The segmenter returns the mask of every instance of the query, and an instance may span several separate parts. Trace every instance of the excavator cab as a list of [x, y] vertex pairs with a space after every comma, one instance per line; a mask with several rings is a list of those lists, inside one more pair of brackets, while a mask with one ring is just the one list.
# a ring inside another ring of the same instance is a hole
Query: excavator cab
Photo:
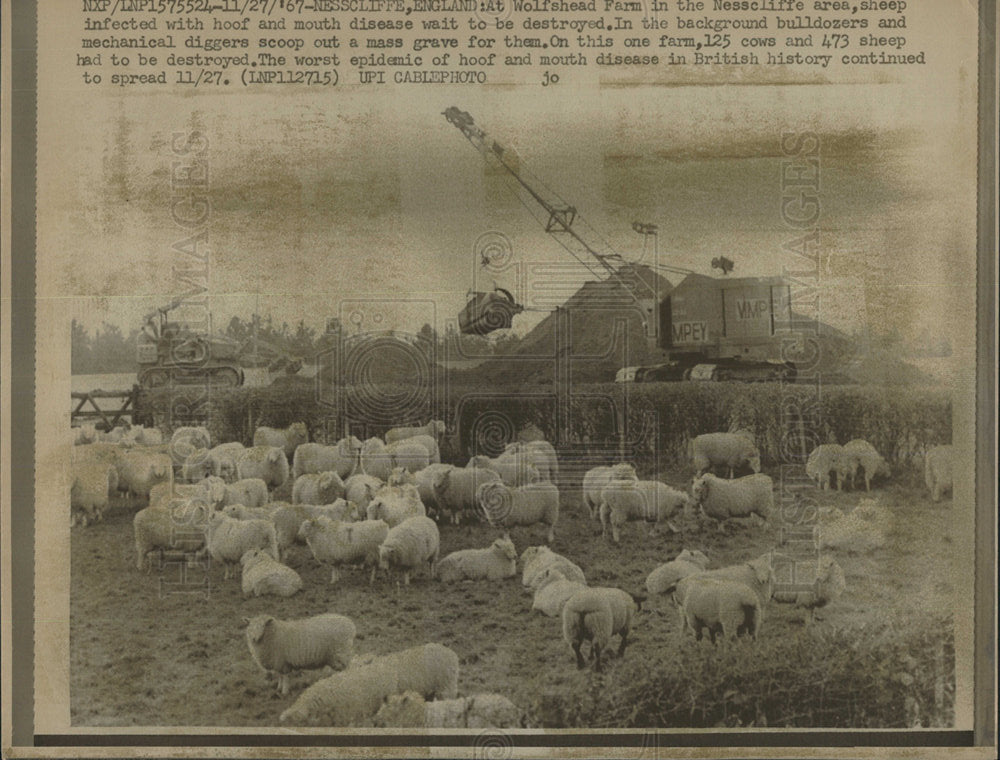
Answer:
[[510, 328], [514, 316], [524, 311], [524, 306], [517, 304], [511, 292], [496, 286], [493, 292], [470, 291], [468, 302], [458, 316], [460, 332], [463, 334], [484, 336], [496, 330]]

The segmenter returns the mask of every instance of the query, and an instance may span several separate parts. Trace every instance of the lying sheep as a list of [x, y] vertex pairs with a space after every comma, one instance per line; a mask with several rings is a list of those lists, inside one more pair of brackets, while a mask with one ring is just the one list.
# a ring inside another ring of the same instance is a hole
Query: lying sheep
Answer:
[[144, 446], [163, 445], [163, 436], [162, 431], [156, 428], [145, 427], [141, 425], [133, 425], [126, 438], [134, 445]]
[[252, 508], [262, 508], [270, 501], [270, 494], [268, 490], [268, 484], [260, 478], [244, 478], [233, 483], [225, 485], [225, 495], [222, 502], [223, 506], [237, 504]]
[[356, 507], [349, 502], [340, 499], [332, 505], [297, 505], [283, 504], [277, 508], [271, 516], [271, 521], [274, 525], [279, 549], [283, 555], [295, 543], [306, 543], [305, 536], [302, 530], [304, 523], [308, 520], [324, 517], [340, 521], [353, 521], [358, 517]]
[[929, 449], [925, 455], [924, 462], [924, 471], [925, 483], [931, 494], [934, 502], [938, 502], [944, 492], [952, 492], [953, 482], [953, 471], [954, 447], [950, 445], [941, 445]]
[[147, 562], [148, 556], [153, 550], [159, 550], [161, 554], [165, 550], [181, 550], [187, 552], [197, 552], [205, 546], [205, 534], [211, 509], [201, 503], [180, 499], [176, 499], [163, 506], [148, 507], [136, 513], [133, 522], [137, 569], [149, 571], [150, 567]]
[[283, 429], [279, 429], [263, 426], [257, 427], [254, 433], [253, 440], [253, 446], [265, 446], [281, 448], [290, 462], [293, 458], [297, 446], [308, 442], [309, 434], [304, 422], [295, 422]]
[[725, 637], [736, 636], [746, 633], [756, 640], [762, 620], [761, 601], [751, 588], [739, 581], [704, 577], [700, 573], [684, 580], [690, 582], [681, 605], [681, 611], [683, 626], [682, 631], [692, 630], [697, 640], [701, 640], [703, 630], [707, 628], [713, 644], [719, 632]]
[[649, 595], [672, 594], [675, 590], [677, 585], [683, 578], [705, 570], [709, 562], [708, 557], [700, 551], [684, 549], [675, 559], [659, 566], [650, 573], [646, 580], [646, 588]]
[[803, 590], [786, 591], [777, 586], [772, 597], [777, 602], [795, 605], [807, 609], [807, 623], [811, 623], [815, 615], [815, 610], [823, 607], [841, 596], [846, 587], [845, 575], [839, 564], [831, 556], [823, 555], [813, 564], [796, 560], [796, 585], [806, 585], [802, 576], [812, 570], [812, 587], [809, 591]]
[[691, 459], [696, 472], [696, 477], [713, 467], [727, 467], [729, 479], [733, 477], [734, 471], [744, 466], [749, 466], [755, 473], [759, 473], [761, 468], [759, 451], [753, 441], [744, 433], [709, 433], [698, 436], [691, 441], [690, 450]]
[[891, 530], [894, 520], [891, 510], [880, 505], [878, 501], [862, 498], [857, 506], [849, 513], [845, 514], [835, 507], [821, 508], [818, 514], [818, 549], [829, 548], [850, 553], [862, 553], [883, 547], [887, 542], [887, 534]]
[[173, 433], [170, 440], [168, 449], [173, 463], [178, 466], [182, 466], [185, 460], [195, 451], [199, 449], [211, 449], [211, 441], [209, 431], [204, 427], [197, 426], [195, 427], [179, 427]]
[[619, 481], [638, 481], [638, 477], [632, 465], [623, 463], [612, 466], [601, 466], [593, 468], [584, 475], [582, 486], [584, 504], [586, 505], [590, 513], [591, 519], [596, 519], [599, 515], [602, 493], [612, 480]]
[[170, 456], [141, 449], [126, 450], [117, 458], [118, 489], [126, 492], [130, 498], [139, 497], [148, 502], [150, 491], [156, 484], [172, 481], [173, 471]]
[[600, 508], [600, 517], [602, 525], [602, 534], [606, 536], [608, 524], [610, 521], [614, 543], [619, 543], [619, 528], [630, 520], [641, 520], [654, 523], [654, 529], [661, 522], [665, 522], [677, 512], [688, 507], [690, 500], [686, 494], [658, 481], [609, 481], [609, 485], [602, 492], [602, 500]]
[[885, 460], [871, 444], [862, 439], [855, 439], [844, 445], [839, 470], [838, 486], [849, 476], [852, 490], [855, 486], [855, 479], [859, 469], [864, 473], [866, 491], [870, 492], [870, 484], [874, 477], [879, 476], [890, 477], [891, 471], [888, 464]]
[[238, 520], [216, 511], [209, 519], [205, 536], [207, 549], [213, 560], [224, 565], [224, 580], [229, 579], [234, 565], [240, 562], [243, 555], [251, 549], [258, 548], [266, 550], [274, 560], [278, 560], [279, 554], [274, 525], [270, 521], [252, 519], [248, 520]]
[[562, 572], [556, 567], [547, 567], [538, 574], [535, 579], [536, 588], [532, 605], [532, 610], [542, 612], [545, 616], [556, 617], [560, 616], [566, 601], [578, 591], [586, 588], [586, 584], [578, 581], [568, 580]]
[[838, 444], [820, 444], [809, 455], [805, 467], [807, 477], [817, 482], [817, 486], [822, 490], [828, 490], [831, 482], [831, 476], [836, 477], [838, 490], [840, 490], [839, 474], [841, 466], [841, 461], [844, 455], [843, 447]]
[[267, 675], [278, 674], [277, 687], [281, 694], [287, 694], [289, 686], [289, 672], [295, 670], [313, 670], [328, 666], [339, 672], [346, 669], [352, 657], [356, 632], [355, 624], [348, 617], [336, 614], [320, 614], [312, 617], [285, 621], [269, 615], [262, 615], [243, 619], [248, 647], [254, 660]]
[[293, 458], [292, 477], [297, 478], [304, 474], [334, 471], [344, 480], [355, 472], [358, 467], [362, 443], [355, 437], [351, 435], [330, 446], [318, 443], [303, 443], [296, 448]]
[[543, 571], [549, 568], [557, 570], [568, 580], [586, 584], [586, 578], [581, 568], [565, 557], [554, 552], [546, 546], [536, 546], [526, 548], [520, 557], [523, 569], [522, 578], [522, 586], [532, 591], [536, 591]]
[[117, 491], [118, 481], [117, 468], [105, 462], [95, 461], [79, 461], [73, 460], [71, 467], [72, 480], [70, 492], [71, 526], [78, 522], [84, 527], [91, 521], [101, 520], [108, 507], [110, 497]]
[[718, 521], [720, 529], [724, 528], [725, 521], [731, 518], [744, 518], [755, 514], [767, 521], [774, 510], [773, 481], [768, 475], [756, 474], [730, 480], [719, 478], [709, 472], [695, 479], [692, 485], [692, 504], [699, 507], [706, 516]]
[[591, 641], [591, 658], [594, 662], [594, 670], [599, 672], [602, 668], [601, 658], [613, 635], [617, 634], [621, 637], [618, 652], [618, 658], [624, 655], [633, 618], [644, 599], [616, 588], [596, 587], [579, 590], [565, 602], [562, 612], [562, 628], [564, 641], [571, 647], [576, 657], [578, 670], [586, 667], [581, 651], [582, 641]]
[[374, 727], [419, 728], [517, 728], [523, 726], [524, 712], [503, 695], [487, 693], [447, 700], [425, 701], [421, 695], [412, 691], [390, 695], [374, 717]]
[[292, 504], [300, 504], [319, 505], [332, 503], [345, 496], [345, 485], [337, 473], [331, 472], [304, 474], [295, 479], [292, 491]]
[[518, 487], [528, 484], [539, 482], [541, 478], [539, 471], [532, 463], [530, 456], [523, 454], [515, 454], [505, 457], [491, 458], [484, 455], [473, 456], [467, 464], [467, 468], [483, 468], [497, 473], [504, 484], [510, 487]]
[[774, 570], [772, 553], [768, 552], [752, 560], [739, 564], [692, 574], [685, 577], [677, 582], [673, 595], [673, 601], [682, 608], [687, 593], [693, 583], [700, 579], [718, 579], [740, 583], [751, 589], [758, 596], [761, 610], [772, 597], [774, 584]]
[[373, 582], [379, 558], [379, 549], [389, 534], [389, 526], [382, 520], [367, 520], [356, 522], [337, 521], [325, 515], [305, 521], [302, 525], [301, 532], [315, 560], [321, 564], [330, 564], [334, 566], [331, 572], [331, 584], [338, 580], [337, 565], [346, 565], [363, 564], [372, 568], [372, 573], [369, 583]]
[[239, 560], [242, 568], [241, 586], [244, 597], [271, 595], [282, 597], [290, 597], [302, 589], [304, 583], [298, 573], [270, 556], [266, 551], [256, 548], [248, 550]]
[[289, 474], [288, 462], [283, 450], [277, 447], [261, 446], [255, 446], [246, 449], [236, 458], [237, 476], [240, 480], [251, 479], [259, 479], [264, 481], [269, 488], [279, 488], [288, 480]]
[[436, 697], [452, 700], [456, 696], [459, 665], [457, 653], [440, 644], [427, 644], [377, 658], [366, 664], [352, 667], [316, 682], [305, 690], [290, 707], [280, 715], [281, 724], [336, 726], [347, 726], [371, 719], [381, 707], [385, 699], [394, 694], [413, 691], [428, 699]]
[[399, 427], [388, 430], [385, 435], [385, 439], [386, 443], [391, 444], [405, 439], [412, 438], [417, 436], [426, 435], [432, 438], [436, 441], [444, 434], [446, 427], [443, 421], [437, 420], [433, 420], [425, 425], [414, 427]]
[[413, 517], [426, 515], [426, 510], [420, 499], [418, 490], [415, 485], [392, 486], [387, 485], [381, 488], [367, 506], [366, 515], [368, 520], [383, 520], [392, 528]]
[[361, 473], [356, 473], [344, 481], [345, 489], [344, 498], [358, 505], [359, 509], [366, 510], [368, 505], [374, 496], [384, 484], [379, 478]]
[[554, 542], [554, 531], [559, 515], [559, 492], [554, 484], [547, 482], [537, 482], [514, 489], [501, 483], [487, 483], [481, 486], [477, 493], [477, 500], [482, 511], [491, 525], [507, 528], [514, 526], [527, 526], [542, 522], [549, 526], [547, 537], [548, 544]]
[[461, 516], [475, 514], [478, 508], [477, 491], [484, 483], [500, 482], [500, 476], [494, 471], [485, 469], [453, 467], [438, 474], [432, 484], [436, 502], [445, 516], [450, 515], [453, 522], [457, 524]]
[[442, 582], [454, 582], [462, 580], [486, 580], [495, 581], [517, 576], [517, 554], [513, 542], [506, 536], [495, 540], [491, 546], [484, 549], [469, 549], [453, 552], [443, 558], [437, 565], [436, 572]]
[[453, 465], [436, 463], [429, 466], [413, 474], [415, 484], [422, 502], [428, 510], [428, 514], [437, 515], [441, 508], [437, 501], [434, 489], [435, 480], [442, 474], [454, 469]]
[[434, 578], [434, 567], [439, 557], [440, 541], [439, 531], [435, 522], [426, 516], [415, 516], [407, 519], [390, 529], [385, 539], [379, 548], [379, 568], [387, 572], [391, 569], [401, 569], [403, 573], [404, 585], [409, 585], [410, 572], [424, 563], [428, 563], [430, 577]]
[[527, 459], [538, 471], [541, 480], [556, 482], [558, 475], [558, 458], [554, 447], [548, 441], [540, 440], [527, 442], [513, 442], [506, 446], [501, 458], [509, 457], [517, 455], [524, 455]]

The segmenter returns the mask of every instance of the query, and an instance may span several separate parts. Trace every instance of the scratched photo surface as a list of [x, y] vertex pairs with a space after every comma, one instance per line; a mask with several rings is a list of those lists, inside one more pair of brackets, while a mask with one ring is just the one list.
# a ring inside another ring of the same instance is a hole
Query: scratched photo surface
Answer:
[[972, 484], [975, 273], [975, 65], [936, 68], [938, 89], [919, 79], [580, 87], [436, 88], [377, 97], [366, 91], [92, 95], [78, 85], [40, 90], [39, 220], [39, 323], [38, 574], [40, 586], [36, 721], [48, 728], [118, 727], [745, 728], [963, 728], [971, 725]]

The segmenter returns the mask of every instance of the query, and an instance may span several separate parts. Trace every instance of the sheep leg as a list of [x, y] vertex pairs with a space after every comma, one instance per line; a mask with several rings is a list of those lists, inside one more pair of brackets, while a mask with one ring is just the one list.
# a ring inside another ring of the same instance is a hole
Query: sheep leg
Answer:
[[404, 583], [403, 585], [407, 586], [409, 585], [410, 577], [410, 573], [409, 569], [405, 569], [403, 573], [403, 577]]
[[339, 578], [339, 573], [335, 567], [331, 569], [331, 574], [330, 583], [332, 584], [337, 582]]
[[550, 525], [547, 537], [547, 543], [551, 545], [554, 541], [554, 525]]
[[617, 653], [619, 658], [623, 657], [625, 652], [628, 640], [629, 629], [624, 629], [621, 634], [621, 641]]
[[602, 648], [596, 641], [592, 643], [591, 653], [592, 651], [592, 659], [594, 659], [594, 672], [602, 672], [602, 663], [601, 658]]
[[583, 669], [586, 664], [582, 656], [580, 651], [581, 647], [581, 642], [578, 640], [572, 644], [572, 648], [575, 654], [577, 663], [577, 669]]
[[283, 696], [287, 695], [289, 688], [289, 676], [284, 673], [279, 674], [278, 681], [278, 687], [280, 692]]
[[373, 566], [371, 571], [369, 583], [370, 587], [374, 583], [375, 577], [377, 570], [377, 566]]

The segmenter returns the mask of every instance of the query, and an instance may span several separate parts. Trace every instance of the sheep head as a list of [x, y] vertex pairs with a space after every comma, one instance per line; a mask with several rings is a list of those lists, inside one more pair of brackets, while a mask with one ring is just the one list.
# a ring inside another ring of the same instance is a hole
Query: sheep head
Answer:
[[267, 630], [275, 621], [274, 616], [260, 615], [249, 619], [245, 618], [243, 619], [247, 629], [246, 635], [248, 640], [253, 643], [259, 642], [263, 637]]
[[638, 477], [633, 465], [626, 463], [620, 463], [612, 466], [611, 480], [638, 480]]
[[755, 473], [759, 473], [761, 470], [761, 462], [759, 452], [758, 454], [756, 451], [746, 458], [749, 465]]
[[694, 479], [691, 488], [691, 494], [693, 506], [697, 506], [703, 504], [708, 495], [709, 489], [709, 477], [707, 474]]
[[378, 564], [380, 569], [385, 570], [389, 570], [390, 564], [397, 560], [398, 556], [398, 549], [393, 546], [387, 546], [383, 544], [378, 547]]
[[517, 561], [517, 554], [516, 549], [512, 541], [507, 535], [493, 542], [493, 547], [498, 550], [506, 559], [513, 561]]

